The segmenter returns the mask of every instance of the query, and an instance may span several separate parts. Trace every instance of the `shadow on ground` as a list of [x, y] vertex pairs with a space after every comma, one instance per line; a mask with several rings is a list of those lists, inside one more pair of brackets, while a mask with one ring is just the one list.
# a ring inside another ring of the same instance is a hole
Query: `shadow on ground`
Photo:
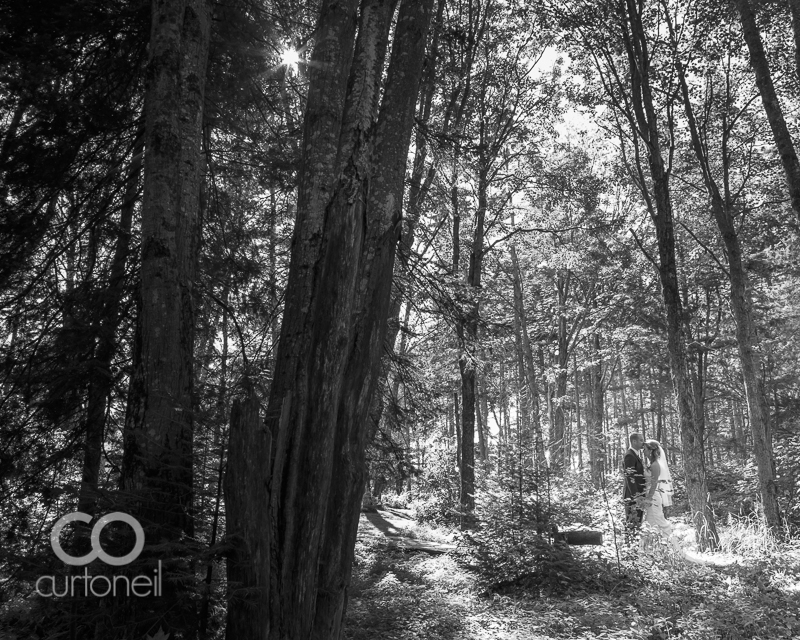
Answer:
[[424, 554], [385, 551], [378, 555], [357, 550], [357, 561], [351, 586], [345, 637], [349, 640], [360, 640], [412, 638], [433, 638], [460, 640], [469, 636], [465, 620], [468, 613], [466, 605], [459, 602], [458, 590], [463, 589], [460, 576], [455, 570], [452, 559], [445, 556], [431, 557]]
[[375, 527], [385, 535], [390, 536], [397, 536], [402, 535], [402, 530], [397, 527], [387, 520], [378, 512], [367, 512], [363, 514], [367, 520]]

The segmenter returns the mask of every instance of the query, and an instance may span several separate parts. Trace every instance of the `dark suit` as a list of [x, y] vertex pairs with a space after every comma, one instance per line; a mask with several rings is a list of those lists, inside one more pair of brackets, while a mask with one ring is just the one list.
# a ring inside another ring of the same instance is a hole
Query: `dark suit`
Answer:
[[625, 477], [623, 494], [623, 498], [625, 506], [626, 522], [627, 531], [629, 535], [641, 526], [643, 511], [636, 506], [635, 498], [639, 496], [644, 496], [645, 490], [645, 484], [644, 469], [642, 461], [634, 449], [629, 448], [624, 457], [624, 473]]

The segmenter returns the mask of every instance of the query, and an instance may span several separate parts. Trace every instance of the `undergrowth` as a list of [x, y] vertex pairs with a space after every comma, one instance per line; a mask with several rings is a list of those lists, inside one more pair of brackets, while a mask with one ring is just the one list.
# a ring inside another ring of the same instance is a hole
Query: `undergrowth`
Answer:
[[[709, 564], [690, 563], [660, 550], [644, 558], [632, 547], [621, 548], [619, 564], [611, 561], [608, 541], [602, 548], [570, 548], [529, 541], [531, 548], [520, 547], [521, 541], [490, 554], [487, 548], [476, 552], [466, 535], [457, 554], [434, 556], [399, 552], [359, 543], [346, 628], [347, 640], [440, 640], [542, 640], [546, 638], [637, 640], [727, 640], [800, 638], [800, 544], [777, 544], [769, 555], [758, 555], [755, 544], [741, 545], [734, 560], [729, 553], [704, 555]], [[721, 538], [743, 537], [743, 528], [736, 522], [720, 525]], [[498, 558], [505, 552], [504, 566], [492, 566], [492, 557]], [[496, 580], [500, 575], [515, 575], [516, 579]]]
[[[730, 480], [730, 469], [721, 468], [715, 481], [726, 490], [712, 501], [717, 512], [720, 547], [716, 553], [699, 553], [694, 542], [694, 533], [685, 514], [685, 497], [680, 486], [671, 518], [683, 549], [677, 554], [664, 541], [643, 555], [636, 544], [625, 546], [621, 529], [622, 509], [615, 491], [598, 492], [584, 476], [573, 476], [551, 488], [546, 501], [542, 497], [542, 485], [530, 477], [521, 491], [518, 483], [481, 479], [476, 497], [477, 524], [459, 535], [458, 553], [435, 557], [360, 546], [346, 631], [348, 639], [427, 640], [538, 640], [547, 638], [664, 640], [672, 638], [691, 640], [800, 639], [800, 540], [779, 540], [766, 529], [755, 499], [748, 509], [749, 476], [737, 484]], [[407, 497], [409, 508], [426, 524], [413, 533], [419, 538], [452, 537], [441, 523], [453, 524], [454, 494], [450, 476], [440, 468], [433, 483], [442, 493]], [[573, 547], [553, 543], [553, 525], [561, 529], [588, 529], [603, 532], [603, 546]]]

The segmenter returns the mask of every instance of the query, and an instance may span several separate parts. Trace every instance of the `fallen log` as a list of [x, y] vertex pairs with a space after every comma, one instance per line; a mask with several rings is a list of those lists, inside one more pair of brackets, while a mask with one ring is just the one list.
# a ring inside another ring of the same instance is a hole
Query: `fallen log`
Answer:
[[387, 544], [388, 548], [411, 552], [418, 551], [436, 555], [454, 552], [458, 547], [453, 544], [446, 544], [426, 541], [401, 537], [394, 537], [389, 539]]
[[567, 531], [560, 532], [554, 528], [553, 535], [554, 542], [564, 542], [570, 545], [603, 545], [603, 532], [587, 530]]

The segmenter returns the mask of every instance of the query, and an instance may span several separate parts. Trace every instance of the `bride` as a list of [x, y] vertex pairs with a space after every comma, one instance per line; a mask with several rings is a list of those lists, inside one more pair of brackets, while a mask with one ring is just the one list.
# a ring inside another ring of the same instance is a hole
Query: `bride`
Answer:
[[664, 517], [663, 507], [672, 505], [673, 486], [670, 472], [666, 457], [660, 443], [655, 440], [646, 440], [643, 447], [643, 455], [645, 462], [644, 472], [646, 484], [642, 507], [644, 511], [643, 522], [643, 532], [640, 542], [640, 551], [644, 552], [650, 550], [660, 534], [668, 540], [674, 550], [680, 552], [680, 548], [677, 540], [673, 533], [673, 525]]

